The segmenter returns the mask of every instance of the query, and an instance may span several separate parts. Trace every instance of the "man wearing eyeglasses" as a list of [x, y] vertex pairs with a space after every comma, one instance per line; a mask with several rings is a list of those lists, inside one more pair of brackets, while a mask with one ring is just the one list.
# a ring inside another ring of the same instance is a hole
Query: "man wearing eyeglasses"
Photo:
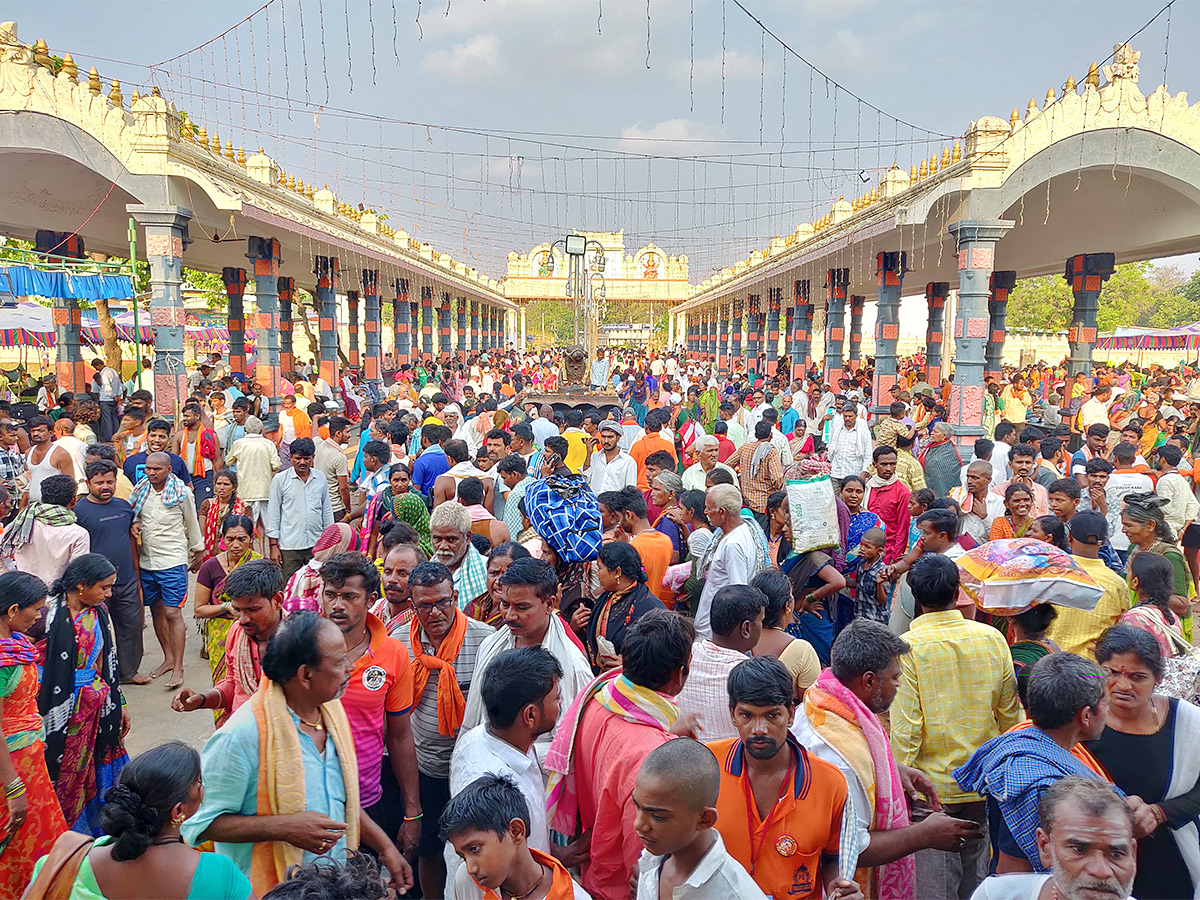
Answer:
[[418, 848], [419, 877], [427, 896], [436, 896], [445, 884], [446, 871], [439, 831], [440, 814], [450, 799], [449, 782], [450, 759], [465, 713], [465, 699], [469, 692], [480, 646], [495, 629], [459, 611], [453, 573], [439, 561], [422, 563], [412, 570], [408, 582], [414, 616], [408, 628], [399, 629], [396, 636], [404, 643], [412, 658], [414, 708], [410, 717], [416, 748], [421, 817], [421, 833]]

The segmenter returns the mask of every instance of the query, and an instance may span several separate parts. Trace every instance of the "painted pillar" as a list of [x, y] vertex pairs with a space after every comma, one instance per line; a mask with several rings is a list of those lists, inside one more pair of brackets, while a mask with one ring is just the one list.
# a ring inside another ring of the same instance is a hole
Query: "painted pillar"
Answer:
[[250, 237], [247, 241], [247, 259], [251, 261], [254, 273], [256, 313], [255, 321], [256, 357], [255, 379], [271, 401], [273, 410], [281, 406], [280, 361], [279, 269], [282, 260], [279, 240], [272, 238]]
[[230, 371], [245, 374], [246, 370], [244, 294], [247, 282], [247, 274], [245, 268], [233, 267], [223, 267], [222, 278], [226, 291], [228, 307], [227, 326], [229, 337], [229, 345], [228, 358]]
[[421, 289], [421, 297], [422, 317], [421, 322], [422, 344], [422, 357], [426, 360], [433, 360], [433, 290], [432, 286], [425, 285]]
[[439, 311], [439, 336], [438, 347], [439, 357], [445, 358], [451, 354], [453, 346], [451, 339], [451, 326], [452, 304], [450, 293], [442, 292], [441, 303]]
[[54, 326], [56, 353], [55, 371], [59, 392], [70, 392], [80, 396], [89, 388], [91, 377], [82, 356], [80, 335], [81, 313], [77, 298], [55, 298], [52, 302], [52, 318]]
[[460, 359], [465, 362], [468, 351], [467, 301], [465, 297], [459, 297], [457, 300], [457, 342]]
[[761, 351], [761, 297], [758, 293], [747, 296], [747, 337], [745, 353], [746, 367], [747, 372], [758, 370], [758, 357]]
[[1092, 354], [1097, 338], [1097, 324], [1098, 302], [1103, 283], [1112, 275], [1115, 267], [1114, 253], [1092, 253], [1073, 256], [1067, 260], [1064, 277], [1071, 286], [1074, 297], [1074, 306], [1072, 322], [1068, 332], [1069, 352], [1068, 372], [1072, 377], [1082, 373], [1090, 376], [1092, 369]]
[[674, 347], [675, 337], [675, 325], [676, 313], [669, 311], [668, 314], [668, 336], [667, 343], [668, 347]]
[[742, 300], [734, 299], [731, 304], [730, 360], [730, 373], [734, 371], [737, 361], [742, 357], [743, 309]]
[[[409, 291], [410, 302], [409, 311], [409, 341], [410, 349], [409, 362], [414, 365], [421, 360], [420, 336], [421, 332], [420, 315], [420, 301]], [[406, 288], [411, 287], [406, 284]]]
[[777, 362], [780, 355], [779, 347], [781, 302], [782, 298], [782, 288], [768, 288], [768, 309], [766, 325], [767, 335], [766, 339], [768, 371], [771, 362]]
[[359, 303], [359, 290], [347, 290], [346, 295], [348, 322], [348, 342], [347, 355], [350, 367], [358, 368], [361, 363], [359, 345], [360, 310]]
[[958, 221], [949, 225], [950, 232], [955, 236], [958, 253], [959, 288], [954, 324], [955, 352], [954, 356], [955, 370], [948, 412], [960, 448], [969, 448], [983, 433], [984, 378], [985, 348], [990, 324], [987, 306], [990, 278], [994, 266], [995, 244], [1015, 224], [1009, 220], [984, 219]]
[[522, 304], [520, 308], [520, 350], [525, 351], [527, 347], [527, 329], [526, 304]]
[[792, 320], [789, 324], [788, 332], [791, 344], [790, 351], [793, 370], [793, 379], [804, 378], [811, 361], [811, 334], [813, 311], [810, 295], [810, 282], [806, 279], [794, 281], [793, 304], [788, 313]]
[[989, 338], [985, 351], [985, 378], [989, 375], [999, 380], [1002, 372], [1002, 358], [1005, 339], [1005, 330], [1006, 310], [1009, 294], [1015, 285], [1017, 272], [1011, 270], [993, 271], [989, 283], [990, 296], [988, 304], [990, 324]]
[[718, 368], [722, 371], [727, 372], [729, 367], [729, 318], [723, 314], [723, 308], [718, 304], [719, 325], [718, 328]]
[[395, 296], [393, 303], [394, 335], [394, 342], [397, 367], [410, 361], [410, 353], [409, 282], [407, 278], [396, 278], [394, 282]]
[[936, 389], [940, 386], [942, 378], [942, 349], [944, 329], [945, 306], [949, 293], [949, 282], [931, 283], [926, 285], [926, 295], [928, 310], [925, 377], [927, 382]]
[[277, 286], [279, 305], [279, 356], [281, 373], [293, 373], [295, 369], [295, 361], [293, 343], [293, 318], [294, 278], [288, 277], [278, 277]]
[[907, 257], [905, 252], [890, 251], [877, 253], [877, 312], [875, 361], [873, 387], [874, 413], [878, 416], [886, 415], [891, 398], [889, 392], [897, 377], [897, 346], [899, 330], [899, 318], [900, 298], [904, 273], [907, 269]]
[[470, 303], [469, 313], [470, 319], [470, 349], [472, 353], [477, 353], [480, 348], [480, 333], [479, 302], [473, 299]]
[[132, 204], [126, 210], [144, 229], [151, 288], [151, 319], [155, 340], [154, 389], [155, 413], [173, 418], [176, 404], [186, 400], [187, 372], [183, 362], [185, 314], [181, 293], [183, 252], [188, 240], [188, 223], [192, 216], [191, 210], [176, 206], [155, 206]]
[[844, 317], [849, 275], [849, 268], [839, 268], [827, 270], [827, 309], [825, 329], [824, 379], [836, 394], [839, 390], [839, 382], [844, 375], [843, 356], [845, 337]]
[[362, 273], [362, 281], [365, 312], [364, 324], [365, 334], [365, 355], [363, 369], [364, 378], [379, 394], [382, 390], [382, 364], [381, 305], [378, 270], [364, 269]]
[[850, 306], [851, 316], [849, 330], [848, 370], [852, 371], [861, 368], [862, 319], [866, 300], [865, 296], [853, 295], [850, 298]]
[[337, 257], [316, 256], [314, 273], [318, 278], [315, 294], [318, 308], [319, 368], [320, 377], [328, 384], [336, 399], [340, 394], [340, 380], [338, 376], [338, 350], [339, 336], [337, 326], [337, 296], [340, 285], [340, 265]]

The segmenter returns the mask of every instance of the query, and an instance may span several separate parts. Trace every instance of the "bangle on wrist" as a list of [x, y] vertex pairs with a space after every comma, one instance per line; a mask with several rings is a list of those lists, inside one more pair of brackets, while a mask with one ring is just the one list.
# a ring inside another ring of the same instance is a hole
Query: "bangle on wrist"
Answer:
[[405, 816], [402, 821], [406, 823], [420, 820], [424, 817], [422, 813], [417, 813], [416, 815], [410, 816]]

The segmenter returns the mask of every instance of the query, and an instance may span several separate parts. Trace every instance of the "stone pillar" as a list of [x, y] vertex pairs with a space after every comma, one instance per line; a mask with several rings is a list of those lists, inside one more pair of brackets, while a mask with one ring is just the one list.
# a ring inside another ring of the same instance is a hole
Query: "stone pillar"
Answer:
[[361, 363], [359, 345], [359, 328], [360, 324], [359, 291], [355, 290], [346, 290], [348, 321], [348, 350], [347, 355], [350, 367], [358, 368]]
[[420, 300], [408, 290], [409, 299], [409, 343], [410, 349], [409, 362], [414, 365], [420, 361], [421, 357], [420, 339], [421, 335]]
[[177, 402], [181, 404], [186, 398], [187, 375], [183, 359], [185, 315], [181, 293], [183, 252], [188, 241], [188, 223], [192, 216], [191, 210], [176, 206], [155, 206], [132, 204], [126, 210], [144, 228], [151, 289], [151, 319], [155, 340], [154, 390], [155, 413], [173, 418]]
[[223, 267], [222, 278], [226, 291], [228, 307], [227, 316], [227, 328], [229, 336], [228, 358], [230, 371], [245, 374], [246, 370], [244, 294], [247, 282], [247, 274], [245, 268], [233, 267]]
[[839, 268], [827, 270], [827, 310], [825, 328], [824, 378], [836, 394], [839, 390], [838, 383], [844, 375], [843, 356], [845, 337], [844, 319], [849, 275], [849, 268]]
[[278, 277], [277, 286], [279, 305], [279, 356], [281, 373], [291, 373], [295, 371], [295, 360], [293, 344], [293, 318], [294, 278], [288, 277]]
[[337, 325], [337, 296], [340, 285], [340, 264], [337, 257], [317, 256], [314, 272], [318, 278], [315, 294], [318, 309], [319, 375], [330, 387], [336, 399], [341, 394], [338, 374], [338, 352], [339, 335]]
[[250, 237], [247, 241], [247, 259], [251, 261], [254, 275], [256, 312], [255, 325], [257, 359], [254, 378], [270, 399], [273, 410], [281, 406], [280, 357], [279, 270], [282, 261], [279, 241], [273, 238]]
[[758, 356], [761, 351], [761, 298], [759, 294], [752, 294], [747, 296], [747, 337], [745, 351], [745, 361], [747, 374], [752, 371], [757, 373], [758, 365]]
[[394, 336], [394, 343], [397, 368], [401, 365], [410, 362], [409, 282], [407, 278], [396, 278], [394, 283], [395, 295], [393, 302]]
[[364, 379], [380, 394], [382, 390], [382, 366], [381, 305], [378, 270], [364, 269], [362, 273], [362, 281], [365, 312], [364, 324], [365, 332], [365, 354], [363, 370]]
[[520, 308], [520, 349], [524, 352], [527, 348], [527, 304], [522, 304]]
[[804, 378], [811, 361], [811, 334], [813, 310], [810, 297], [810, 282], [806, 279], [794, 281], [793, 305], [789, 310], [790, 321], [788, 331], [791, 343], [790, 350], [794, 378]]
[[52, 319], [54, 326], [56, 353], [55, 371], [59, 392], [70, 392], [80, 396], [89, 388], [91, 377], [82, 356], [80, 335], [81, 313], [77, 298], [55, 298], [52, 302]]
[[730, 348], [729, 319], [723, 312], [722, 306], [718, 303], [719, 322], [718, 327], [718, 369], [727, 372], [729, 368], [729, 352]]
[[780, 317], [782, 294], [782, 288], [768, 288], [768, 309], [766, 325], [767, 338], [766, 339], [768, 370], [772, 362], [777, 362], [779, 357]]
[[1069, 352], [1068, 373], [1073, 377], [1081, 373], [1091, 376], [1092, 370], [1092, 354], [1097, 338], [1097, 324], [1098, 302], [1103, 283], [1113, 274], [1115, 266], [1114, 253], [1092, 253], [1073, 256], [1067, 260], [1064, 277], [1071, 287], [1074, 297], [1074, 307], [1071, 325], [1068, 332]]
[[948, 413], [958, 444], [963, 448], [970, 448], [982, 434], [985, 349], [990, 324], [987, 307], [990, 277], [994, 266], [995, 244], [1015, 224], [1009, 220], [985, 219], [981, 220], [963, 220], [949, 224], [949, 231], [955, 236], [958, 253], [959, 286], [954, 325], [955, 349], [955, 372]]
[[471, 300], [469, 305], [470, 333], [470, 349], [472, 353], [477, 353], [480, 348], [480, 333], [479, 302], [476, 300]]
[[457, 298], [457, 343], [460, 359], [465, 362], [468, 351], [467, 300], [463, 297]]
[[438, 350], [439, 358], [444, 358], [452, 352], [451, 331], [451, 325], [452, 305], [450, 293], [443, 292], [441, 296], [441, 304], [439, 310], [439, 331]]
[[433, 287], [428, 285], [421, 288], [421, 296], [422, 318], [421, 324], [422, 342], [422, 357], [426, 360], [433, 360]]
[[925, 373], [927, 382], [936, 389], [940, 386], [942, 377], [942, 349], [944, 328], [945, 306], [949, 291], [949, 282], [931, 283], [926, 285], [926, 296], [928, 308], [928, 323], [927, 328]]
[[742, 357], [743, 309], [741, 300], [735, 299], [731, 301], [731, 325], [729, 359], [730, 374], [734, 371], [737, 360]]
[[861, 367], [862, 321], [866, 298], [860, 295], [851, 295], [850, 300], [851, 317], [849, 331], [848, 369], [852, 371]]
[[877, 253], [877, 311], [875, 361], [873, 387], [874, 413], [878, 416], [886, 415], [890, 401], [890, 389], [897, 381], [897, 345], [899, 330], [899, 312], [903, 278], [907, 265], [906, 252], [891, 251]]
[[675, 323], [676, 313], [668, 311], [668, 338], [667, 342], [668, 346], [673, 348], [675, 343]]
[[1006, 310], [1009, 294], [1015, 285], [1017, 272], [1011, 270], [993, 271], [989, 283], [990, 294], [988, 304], [990, 324], [989, 338], [985, 351], [985, 378], [989, 375], [999, 380], [1002, 372], [1002, 358], [1005, 339], [1005, 330]]

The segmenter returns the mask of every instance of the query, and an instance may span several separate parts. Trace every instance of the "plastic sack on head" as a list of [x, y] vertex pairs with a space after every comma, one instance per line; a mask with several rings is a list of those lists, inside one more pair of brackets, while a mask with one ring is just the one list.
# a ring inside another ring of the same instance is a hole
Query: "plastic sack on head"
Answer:
[[807, 478], [787, 480], [786, 487], [792, 531], [793, 554], [839, 546], [841, 538], [838, 522], [837, 505], [831, 478], [826, 474]]
[[979, 609], [996, 615], [1013, 616], [1042, 603], [1092, 611], [1105, 591], [1067, 552], [1035, 538], [1015, 538], [990, 541], [956, 559], [962, 578], [961, 588], [973, 599]]

